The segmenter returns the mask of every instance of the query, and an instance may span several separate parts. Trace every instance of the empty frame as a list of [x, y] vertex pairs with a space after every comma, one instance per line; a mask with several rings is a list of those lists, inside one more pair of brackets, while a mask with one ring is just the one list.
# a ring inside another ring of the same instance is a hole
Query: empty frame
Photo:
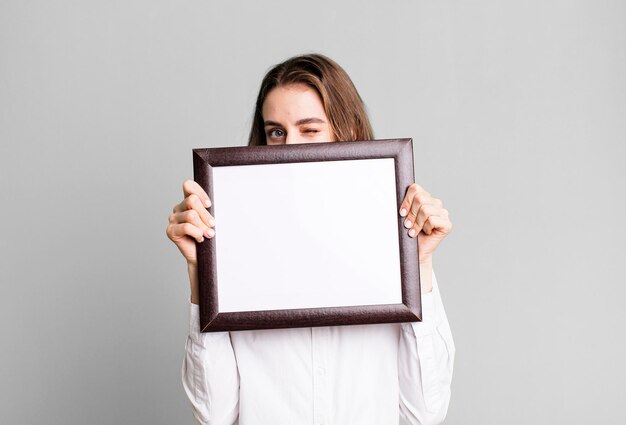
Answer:
[[209, 210], [216, 220], [216, 237], [197, 244], [198, 268], [200, 283], [200, 327], [203, 332], [417, 321], [421, 319], [420, 291], [417, 240], [409, 237], [397, 210], [408, 187], [414, 181], [412, 143], [410, 139], [292, 145], [193, 149], [194, 178], [207, 192], [213, 203]]

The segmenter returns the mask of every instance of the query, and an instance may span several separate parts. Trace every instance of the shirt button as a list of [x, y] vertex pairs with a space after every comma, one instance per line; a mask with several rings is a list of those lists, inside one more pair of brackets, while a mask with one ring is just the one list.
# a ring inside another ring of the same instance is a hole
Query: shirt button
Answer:
[[[317, 371], [318, 375], [324, 375], [325, 373], [325, 369], [320, 367], [321, 368], [317, 368]], [[324, 424], [319, 424], [322, 425]]]

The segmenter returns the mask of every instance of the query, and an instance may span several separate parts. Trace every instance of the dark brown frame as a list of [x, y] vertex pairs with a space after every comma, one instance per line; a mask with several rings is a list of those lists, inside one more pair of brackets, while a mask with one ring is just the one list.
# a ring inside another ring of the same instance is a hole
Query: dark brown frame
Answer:
[[[403, 218], [398, 215], [398, 223], [402, 295], [402, 304], [317, 308], [219, 313], [216, 267], [215, 239], [206, 239], [197, 245], [198, 270], [200, 284], [199, 288], [200, 330], [206, 332], [344, 325], [422, 321], [420, 280], [417, 239], [409, 237], [403, 225]], [[369, 141], [287, 145], [193, 149], [194, 178], [213, 200], [212, 181], [212, 168], [223, 166], [332, 161], [363, 159], [394, 158], [396, 182], [397, 206], [401, 203], [409, 186], [414, 182], [412, 139], [389, 139]], [[213, 205], [208, 210], [213, 214]]]

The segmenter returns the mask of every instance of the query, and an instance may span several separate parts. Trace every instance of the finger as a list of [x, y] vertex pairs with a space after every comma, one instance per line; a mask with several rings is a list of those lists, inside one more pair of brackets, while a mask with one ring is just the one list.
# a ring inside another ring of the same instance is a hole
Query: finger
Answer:
[[434, 197], [433, 199], [428, 192], [423, 191], [415, 193], [412, 199], [412, 203], [410, 205], [408, 214], [405, 220], [404, 225], [407, 229], [412, 227], [415, 223], [417, 221], [417, 217], [423, 205], [435, 205]]
[[206, 237], [211, 238], [215, 235], [215, 230], [205, 224], [200, 218], [198, 214], [195, 210], [187, 210], [185, 211], [171, 214], [169, 218], [170, 224], [176, 224], [183, 223], [187, 222], [192, 224], [200, 229]]
[[188, 236], [200, 243], [204, 241], [204, 238], [202, 230], [190, 223], [184, 222], [186, 223], [172, 224], [169, 225], [167, 231], [168, 236], [171, 240], [175, 242], [183, 237]]
[[191, 194], [186, 198], [179, 204], [174, 207], [174, 213], [178, 213], [183, 212], [188, 210], [192, 210], [196, 211], [199, 216], [204, 223], [208, 227], [212, 227], [216, 224], [214, 218], [207, 210], [203, 205], [199, 197], [195, 194]]
[[183, 190], [185, 199], [192, 194], [197, 195], [204, 207], [207, 208], [211, 206], [211, 200], [206, 192], [198, 183], [193, 180], [187, 179], [183, 184]]
[[211, 214], [207, 212], [208, 216], [208, 220], [213, 224], [205, 223], [200, 217], [198, 213], [195, 209], [190, 209], [184, 211], [173, 213], [169, 216], [169, 222], [174, 224], [178, 223], [189, 222], [201, 228], [214, 226], [214, 218]]
[[452, 224], [450, 220], [446, 217], [439, 216], [435, 215], [431, 215], [426, 221], [423, 226], [423, 231], [426, 235], [430, 235], [435, 229], [445, 234], [449, 234], [452, 228]]
[[403, 218], [409, 213], [410, 207], [413, 201], [413, 199], [417, 193], [426, 192], [424, 188], [413, 182], [408, 188], [405, 196], [401, 204], [400, 210], [400, 214]]
[[410, 207], [409, 212], [404, 222], [404, 226], [408, 229], [412, 228], [415, 225], [416, 219], [422, 206], [424, 205], [417, 202], [413, 202]]
[[421, 205], [421, 207], [417, 216], [414, 224], [412, 228], [416, 231], [416, 235], [422, 230], [424, 225], [430, 216], [437, 216], [442, 214], [442, 208], [439, 208], [433, 205], [427, 204]]
[[432, 229], [429, 229], [429, 233], [426, 233], [424, 226], [428, 221], [431, 217], [437, 217], [437, 214], [441, 213], [442, 209], [429, 204], [423, 204], [421, 206], [414, 223], [409, 230], [409, 236], [413, 238], [417, 236], [422, 230], [424, 233], [429, 234]]
[[211, 215], [203, 204], [200, 198], [196, 194], [191, 194], [186, 198], [184, 202], [186, 206], [185, 210], [192, 210], [196, 211], [206, 226], [211, 227], [215, 226], [215, 221], [212, 215]]

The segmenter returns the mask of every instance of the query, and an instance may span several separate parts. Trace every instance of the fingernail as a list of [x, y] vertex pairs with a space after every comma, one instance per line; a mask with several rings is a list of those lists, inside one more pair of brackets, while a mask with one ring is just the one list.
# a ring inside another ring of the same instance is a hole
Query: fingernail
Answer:
[[214, 226], [215, 224], [214, 218], [213, 220], [211, 217], [208, 221], [208, 222], [210, 226]]
[[205, 200], [205, 205], [207, 208], [211, 206], [211, 201], [208, 199]]
[[205, 233], [209, 238], [214, 236], [215, 235], [215, 231], [213, 229], [209, 228], [207, 229], [206, 229]]
[[400, 211], [400, 215], [403, 217], [407, 215], [407, 210], [404, 208], [403, 207]]
[[202, 243], [204, 241], [204, 237], [201, 237], [199, 242]]
[[404, 222], [404, 226], [407, 228], [409, 228], [413, 225], [412, 224], [411, 220], [407, 220]]
[[414, 229], [410, 229], [409, 232], [408, 232], [411, 237], [415, 237], [416, 233], [416, 230]]

